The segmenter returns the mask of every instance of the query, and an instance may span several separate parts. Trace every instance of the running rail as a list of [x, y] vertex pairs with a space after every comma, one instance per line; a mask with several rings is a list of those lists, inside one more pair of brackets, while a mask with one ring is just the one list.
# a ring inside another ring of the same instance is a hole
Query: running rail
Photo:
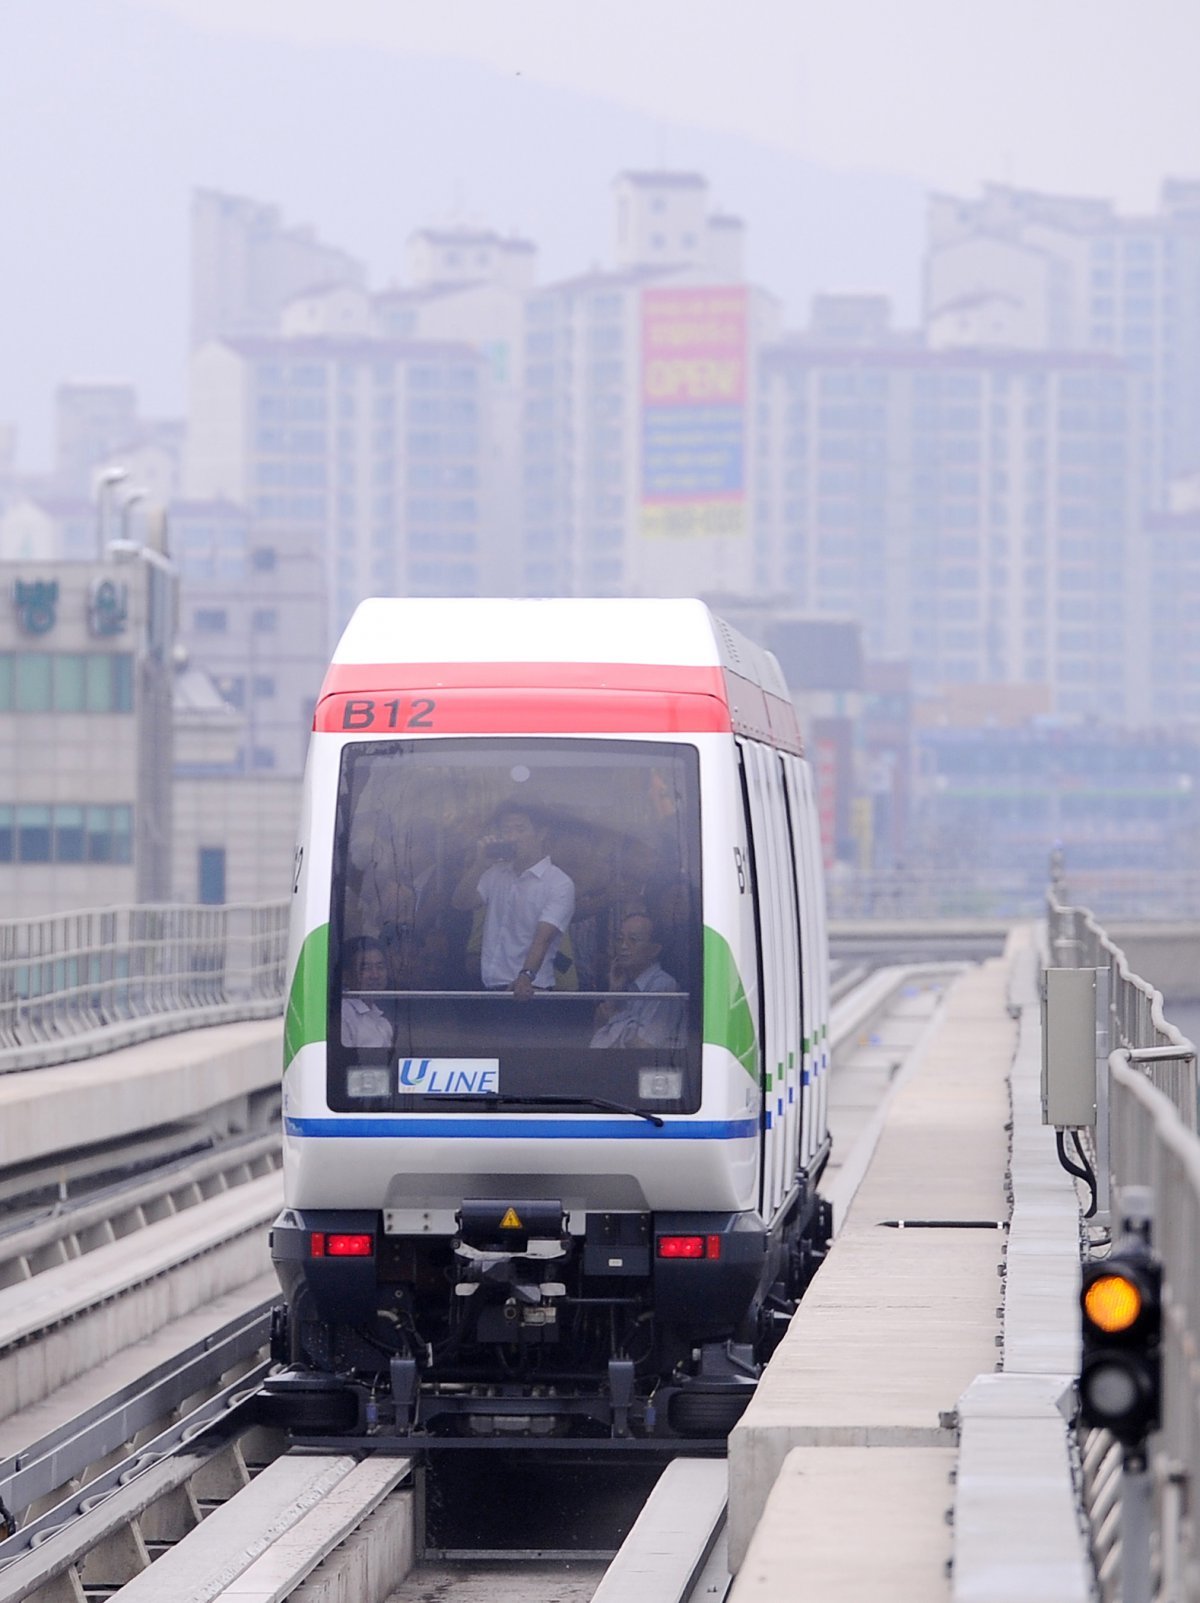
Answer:
[[[1050, 961], [1057, 966], [1108, 970], [1110, 984], [1108, 1086], [1111, 1187], [1147, 1186], [1154, 1196], [1154, 1244], [1163, 1264], [1163, 1426], [1152, 1439], [1150, 1459], [1161, 1573], [1157, 1597], [1173, 1603], [1200, 1599], [1200, 1529], [1194, 1511], [1200, 1492], [1200, 1370], [1195, 1357], [1200, 1339], [1200, 1266], [1195, 1245], [1200, 1238], [1200, 1151], [1196, 1047], [1164, 1018], [1162, 994], [1130, 969], [1126, 958], [1087, 909], [1069, 905], [1061, 881], [1053, 882], [1047, 894], [1047, 927]], [[1115, 1448], [1106, 1432], [1096, 1432], [1083, 1445], [1084, 1479], [1103, 1599], [1113, 1597], [1119, 1566], [1112, 1515]]]
[[0, 1073], [74, 1060], [113, 1050], [147, 1038], [209, 1025], [269, 1016], [281, 1012], [286, 951], [288, 904], [279, 902], [209, 906], [117, 906], [0, 922]]

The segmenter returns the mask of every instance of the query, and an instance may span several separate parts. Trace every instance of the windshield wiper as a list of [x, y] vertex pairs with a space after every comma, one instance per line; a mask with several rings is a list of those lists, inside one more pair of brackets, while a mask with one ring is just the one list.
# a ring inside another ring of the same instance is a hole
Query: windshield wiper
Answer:
[[658, 1128], [664, 1127], [665, 1122], [661, 1116], [647, 1110], [602, 1098], [590, 1096], [534, 1096], [506, 1095], [502, 1093], [486, 1093], [483, 1099], [491, 1103], [504, 1104], [523, 1104], [529, 1106], [590, 1106], [601, 1110], [625, 1113], [645, 1119]]

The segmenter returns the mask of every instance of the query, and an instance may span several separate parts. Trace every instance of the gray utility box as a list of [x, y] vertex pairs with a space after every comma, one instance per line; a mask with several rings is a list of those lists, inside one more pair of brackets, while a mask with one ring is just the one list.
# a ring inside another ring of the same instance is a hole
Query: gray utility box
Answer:
[[1051, 968], [1042, 971], [1042, 1123], [1062, 1129], [1096, 1126], [1096, 1060], [1097, 1038], [1096, 1001], [1096, 970]]

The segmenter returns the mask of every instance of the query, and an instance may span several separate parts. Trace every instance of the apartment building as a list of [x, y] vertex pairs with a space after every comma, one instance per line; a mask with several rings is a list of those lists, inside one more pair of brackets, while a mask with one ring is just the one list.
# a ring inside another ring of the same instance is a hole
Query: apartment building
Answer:
[[470, 345], [371, 337], [278, 337], [213, 342], [193, 354], [189, 443], [184, 479], [190, 498], [233, 501], [252, 512], [260, 542], [282, 554], [316, 553], [322, 564], [328, 612], [320, 650], [327, 648], [359, 600], [370, 594], [480, 594], [488, 555], [482, 536], [488, 519], [487, 418], [481, 405], [486, 359]]
[[764, 349], [759, 356], [756, 587], [810, 615], [861, 618], [869, 658], [910, 661], [918, 694], [955, 684], [1046, 684], [1058, 713], [1132, 720], [1148, 715], [1146, 682], [1136, 674], [1143, 617], [1137, 606], [1135, 542], [1138, 529], [1138, 375], [1112, 357], [1074, 352], [929, 350], [893, 344], [875, 348], [789, 339]]
[[236, 195], [204, 188], [193, 191], [191, 211], [191, 293], [190, 344], [195, 347], [215, 339], [277, 334], [283, 307], [300, 292], [317, 285], [364, 283], [364, 267], [343, 250], [323, 243], [310, 226], [284, 224], [279, 208]]
[[695, 594], [704, 591], [748, 592], [753, 585], [754, 413], [751, 405], [759, 347], [778, 333], [781, 312], [774, 298], [743, 280], [741, 222], [709, 211], [707, 182], [697, 173], [626, 172], [614, 181], [616, 266], [549, 285], [531, 294], [526, 314], [523, 587], [528, 594]]
[[1089, 350], [1114, 354], [1148, 379], [1141, 401], [1140, 431], [1145, 443], [1140, 494], [1148, 508], [1166, 510], [1172, 482], [1200, 471], [1200, 180], [1169, 179], [1163, 184], [1157, 211], [1141, 216], [1119, 214], [1108, 200], [1043, 194], [991, 183], [976, 200], [937, 194], [929, 202], [925, 287], [925, 320], [930, 344], [936, 348], [1004, 347]]
[[279, 536], [276, 527], [229, 500], [175, 502], [170, 511], [170, 546], [181, 580], [179, 642], [188, 663], [203, 670], [229, 707], [241, 714], [232, 751], [224, 760], [231, 773], [294, 776], [302, 774], [315, 703], [327, 661], [325, 642], [327, 607], [324, 560], [319, 550]]

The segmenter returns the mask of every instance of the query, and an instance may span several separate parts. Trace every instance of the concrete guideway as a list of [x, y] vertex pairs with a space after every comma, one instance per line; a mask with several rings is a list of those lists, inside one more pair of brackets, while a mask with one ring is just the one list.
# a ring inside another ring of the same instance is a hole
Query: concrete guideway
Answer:
[[282, 1176], [273, 1172], [92, 1252], [0, 1291], [0, 1418], [52, 1395], [60, 1386], [179, 1316], [266, 1273], [270, 1267], [266, 1232], [282, 1201]]
[[0, 1171], [23, 1166], [43, 1158], [110, 1141], [125, 1140], [133, 1133], [175, 1124], [279, 1083], [282, 1063], [282, 1021], [278, 1018], [216, 1026], [143, 1042], [91, 1059], [0, 1077]]
[[727, 1578], [723, 1540], [726, 1513], [727, 1471], [724, 1460], [677, 1458], [666, 1467], [629, 1534], [595, 1592], [591, 1603], [687, 1603], [688, 1598], [705, 1595], [700, 1583], [711, 1569], [714, 1589]]
[[[873, 1156], [847, 1207], [844, 1226], [729, 1444], [729, 1543], [734, 1603], [810, 1596], [825, 1603], [931, 1603], [939, 1597], [982, 1603], [1081, 1603], [1092, 1595], [1072, 1481], [1067, 1423], [1058, 1406], [1077, 1360], [1074, 1297], [1079, 1274], [1078, 1205], [1070, 1179], [1058, 1169], [1052, 1130], [1041, 1129], [1035, 1065], [1041, 1065], [1035, 963], [1030, 930], [1012, 936], [1005, 957], [965, 973], [951, 988], [936, 1026], [920, 1042], [891, 1089]], [[1009, 1297], [1000, 1309], [1005, 1269], [1009, 1184], [1015, 1191], [1008, 1251]], [[1009, 1155], [1010, 1083], [1014, 1141]]]
[[235, 1497], [217, 1509], [166, 1554], [115, 1594], [122, 1603], [273, 1603], [292, 1597], [314, 1570], [360, 1528], [364, 1530], [384, 1505], [372, 1528], [388, 1555], [373, 1554], [376, 1588], [361, 1590], [352, 1568], [343, 1560], [330, 1588], [308, 1587], [303, 1595], [375, 1603], [386, 1595], [386, 1574], [403, 1574], [412, 1560], [412, 1492], [389, 1496], [413, 1471], [408, 1458], [288, 1455], [274, 1461]]

